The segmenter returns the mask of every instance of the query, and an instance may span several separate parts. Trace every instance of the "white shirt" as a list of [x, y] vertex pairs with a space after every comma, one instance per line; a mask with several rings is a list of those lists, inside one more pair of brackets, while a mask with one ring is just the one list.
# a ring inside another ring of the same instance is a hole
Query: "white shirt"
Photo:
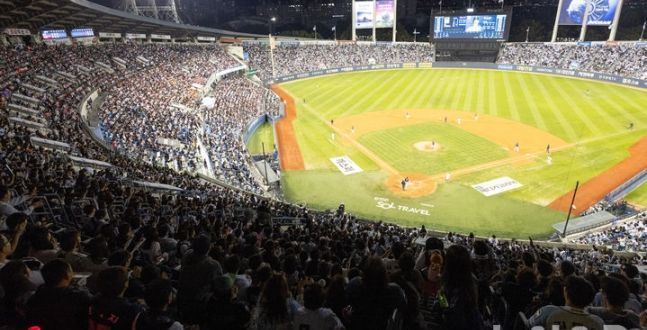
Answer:
[[327, 308], [320, 308], [316, 310], [310, 310], [306, 308], [302, 308], [294, 315], [293, 328], [295, 330], [340, 330], [345, 328], [339, 319], [334, 313], [333, 311]]

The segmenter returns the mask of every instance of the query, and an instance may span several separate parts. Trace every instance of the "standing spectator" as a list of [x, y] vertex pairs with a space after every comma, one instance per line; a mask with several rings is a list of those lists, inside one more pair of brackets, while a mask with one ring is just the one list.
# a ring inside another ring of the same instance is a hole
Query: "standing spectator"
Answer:
[[213, 291], [214, 280], [218, 277], [222, 275], [222, 269], [219, 263], [208, 255], [211, 247], [211, 241], [208, 236], [202, 235], [193, 240], [192, 249], [182, 260], [178, 286], [178, 302], [179, 310], [183, 323], [188, 324], [200, 324], [204, 322], [206, 304]]
[[294, 318], [293, 330], [307, 329], [312, 330], [341, 330], [345, 328], [339, 319], [332, 310], [323, 307], [325, 296], [322, 288], [318, 283], [314, 283], [305, 286], [303, 296], [304, 304], [304, 308], [298, 311]]
[[128, 272], [126, 268], [122, 267], [110, 267], [101, 271], [97, 277], [97, 282], [98, 294], [93, 300], [89, 308], [89, 330], [109, 329], [114, 330], [130, 330], [134, 328], [136, 320], [143, 309], [139, 305], [128, 302], [123, 296], [128, 286]]
[[287, 281], [283, 275], [279, 274], [275, 274], [266, 282], [261, 295], [260, 300], [253, 314], [251, 323], [250, 330], [292, 330], [294, 316], [300, 307], [298, 303], [290, 297]]
[[237, 300], [237, 287], [231, 277], [227, 276], [221, 276], [216, 279], [214, 287], [214, 293], [209, 302], [207, 308], [207, 321], [202, 326], [202, 330], [215, 330], [219, 329], [244, 330], [248, 327], [251, 315], [247, 307], [242, 303]]
[[386, 268], [381, 258], [377, 257], [370, 257], [367, 261], [364, 270], [363, 276], [357, 277], [350, 282], [348, 286], [348, 294], [352, 310], [350, 318], [351, 329], [374, 329], [381, 330], [385, 329], [390, 318], [396, 309], [404, 307], [406, 303], [405, 297], [403, 291], [397, 284], [389, 283]]
[[440, 297], [440, 300], [446, 300], [447, 306], [443, 312], [443, 323], [444, 328], [458, 329], [483, 329], [483, 321], [478, 309], [478, 298], [477, 283], [472, 271], [472, 261], [468, 250], [463, 245], [453, 245], [448, 248], [446, 252], [442, 278], [442, 294], [446, 298]]
[[169, 316], [168, 307], [172, 302], [173, 292], [173, 288], [170, 281], [165, 279], [158, 279], [151, 282], [146, 288], [145, 299], [148, 309], [137, 318], [135, 329], [138, 330], [183, 330], [183, 326], [178, 322], [174, 320]]

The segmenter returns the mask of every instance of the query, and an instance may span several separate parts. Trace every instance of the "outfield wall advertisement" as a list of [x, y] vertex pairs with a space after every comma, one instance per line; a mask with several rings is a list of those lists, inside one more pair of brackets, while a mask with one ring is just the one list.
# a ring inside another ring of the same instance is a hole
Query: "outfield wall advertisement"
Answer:
[[[619, 0], [589, 0], [590, 2], [589, 14], [588, 16], [587, 25], [593, 25], [606, 26], [611, 25], [618, 6]], [[564, 1], [562, 9], [560, 13], [559, 22], [560, 25], [582, 25], [586, 8], [586, 4], [587, 0], [562, 0]]]
[[551, 74], [569, 77], [574, 77], [609, 82], [647, 89], [647, 80], [643, 80], [607, 74], [597, 73], [566, 69], [558, 69], [530, 66], [526, 66], [507, 64], [481, 63], [471, 62], [437, 62], [433, 63], [422, 62], [418, 63], [406, 63], [384, 64], [369, 65], [334, 68], [278, 77], [275, 79], [271, 79], [264, 81], [268, 85], [287, 82], [289, 81], [331, 74], [360, 71], [411, 68], [458, 68], [487, 69], [543, 73]]

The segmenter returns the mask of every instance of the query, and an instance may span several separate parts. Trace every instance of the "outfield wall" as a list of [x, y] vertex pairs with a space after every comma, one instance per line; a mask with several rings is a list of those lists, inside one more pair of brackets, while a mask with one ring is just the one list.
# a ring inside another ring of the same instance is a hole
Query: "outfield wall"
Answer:
[[355, 66], [337, 68], [325, 69], [303, 73], [283, 76], [272, 79], [265, 80], [264, 83], [269, 85], [307, 78], [340, 73], [390, 69], [431, 68], [451, 68], [484, 69], [510, 71], [542, 73], [569, 77], [573, 77], [614, 83], [647, 89], [647, 80], [643, 80], [607, 74], [565, 69], [560, 69], [530, 66], [503, 64], [472, 62], [439, 62], [429, 63], [420, 62], [416, 63], [405, 63], [383, 64]]

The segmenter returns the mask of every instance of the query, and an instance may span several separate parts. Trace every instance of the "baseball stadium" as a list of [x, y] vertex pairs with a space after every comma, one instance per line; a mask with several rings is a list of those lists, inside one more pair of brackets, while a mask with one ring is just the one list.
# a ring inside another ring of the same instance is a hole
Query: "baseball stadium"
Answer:
[[647, 329], [647, 39], [647, 1], [637, 0], [164, 0], [0, 0], [0, 329], [15, 330], [230, 330]]

